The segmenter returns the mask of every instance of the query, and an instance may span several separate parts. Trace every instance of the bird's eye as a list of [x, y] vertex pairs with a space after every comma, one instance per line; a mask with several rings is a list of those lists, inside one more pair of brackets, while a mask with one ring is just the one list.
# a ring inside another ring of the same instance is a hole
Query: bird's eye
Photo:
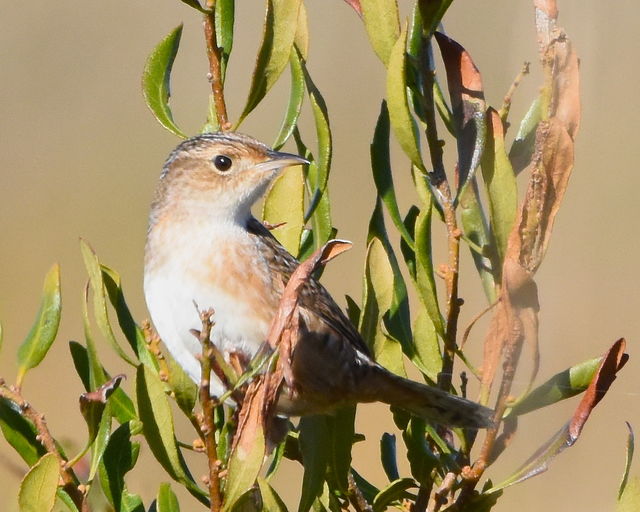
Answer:
[[222, 155], [218, 155], [212, 160], [215, 166], [219, 171], [224, 172], [228, 171], [232, 165], [232, 160], [228, 156]]

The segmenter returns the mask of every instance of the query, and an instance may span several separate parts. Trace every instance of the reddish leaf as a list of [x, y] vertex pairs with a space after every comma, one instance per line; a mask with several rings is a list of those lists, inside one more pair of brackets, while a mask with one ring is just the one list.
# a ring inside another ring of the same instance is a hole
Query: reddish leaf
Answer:
[[457, 42], [441, 33], [435, 32], [435, 36], [441, 51], [447, 74], [447, 79], [454, 121], [457, 132], [458, 158], [458, 182], [460, 191], [468, 183], [479, 164], [484, 145], [485, 135], [485, 112], [486, 108], [481, 75], [468, 52]]
[[628, 355], [624, 352], [626, 344], [625, 339], [618, 339], [605, 354], [598, 370], [591, 381], [581, 401], [569, 422], [562, 427], [554, 436], [541, 447], [509, 478], [489, 491], [491, 493], [520, 482], [547, 470], [550, 463], [556, 456], [567, 448], [573, 446], [579, 437], [584, 425], [593, 409], [602, 399], [615, 379], [617, 373], [627, 363]]
[[362, 16], [362, 9], [360, 4], [360, 0], [343, 0], [352, 7], [361, 18]]

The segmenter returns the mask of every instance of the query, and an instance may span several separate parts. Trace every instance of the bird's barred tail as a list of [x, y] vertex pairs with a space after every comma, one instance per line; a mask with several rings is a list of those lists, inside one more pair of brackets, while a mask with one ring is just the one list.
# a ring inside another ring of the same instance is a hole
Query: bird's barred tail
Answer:
[[379, 394], [376, 400], [405, 409], [416, 415], [439, 424], [456, 427], [487, 428], [493, 425], [493, 410], [466, 399], [443, 391], [437, 388], [409, 380], [393, 374], [383, 368], [376, 365], [376, 382]]

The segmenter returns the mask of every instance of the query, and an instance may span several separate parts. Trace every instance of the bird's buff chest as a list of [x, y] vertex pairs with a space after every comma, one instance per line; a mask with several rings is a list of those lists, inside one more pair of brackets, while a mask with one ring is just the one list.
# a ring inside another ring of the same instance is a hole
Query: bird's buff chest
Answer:
[[254, 237], [239, 225], [195, 226], [192, 220], [188, 226], [159, 219], [149, 232], [146, 248], [144, 282], [146, 302], [154, 324], [161, 338], [175, 358], [187, 371], [194, 380], [199, 380], [200, 366], [196, 357], [201, 351], [200, 343], [189, 330], [202, 328], [196, 307], [201, 310], [214, 308], [214, 323], [211, 338], [223, 353], [240, 352], [250, 359], [266, 338], [272, 320], [278, 306], [282, 284], [270, 274], [268, 262]]

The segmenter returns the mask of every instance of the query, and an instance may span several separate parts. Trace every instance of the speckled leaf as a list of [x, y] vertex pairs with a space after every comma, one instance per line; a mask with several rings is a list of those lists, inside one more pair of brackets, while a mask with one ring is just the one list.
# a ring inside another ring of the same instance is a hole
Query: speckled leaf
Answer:
[[[487, 121], [488, 127], [485, 148], [481, 162], [482, 173], [487, 193], [491, 226], [491, 230], [495, 239], [500, 263], [503, 261], [510, 232], [517, 214], [517, 186], [515, 176], [505, 150], [504, 131], [500, 116], [492, 107], [487, 110]], [[499, 275], [495, 276], [499, 281]]]
[[398, 206], [393, 180], [390, 158], [389, 148], [390, 128], [389, 113], [387, 107], [386, 102], [383, 102], [376, 126], [373, 140], [370, 146], [371, 161], [374, 180], [378, 194], [385, 205], [392, 221], [405, 242], [412, 248], [414, 247], [414, 241], [404, 225]]
[[405, 25], [390, 54], [387, 75], [387, 98], [390, 121], [393, 131], [401, 147], [413, 164], [423, 171], [425, 169], [422, 160], [417, 128], [413, 117], [410, 111], [407, 93], [407, 76], [405, 51], [407, 39], [407, 29]]
[[301, 236], [304, 225], [304, 178], [302, 166], [294, 166], [288, 168], [276, 179], [267, 193], [263, 207], [262, 217], [267, 222], [273, 225], [281, 225], [270, 231], [291, 254], [297, 256], [299, 252]]
[[277, 80], [286, 66], [289, 60], [296, 31], [301, 0], [267, 0], [262, 42], [259, 50], [247, 101], [236, 127], [240, 124], [253, 109], [257, 106]]
[[196, 485], [188, 471], [178, 449], [175, 437], [172, 412], [164, 390], [164, 384], [156, 374], [144, 365], [140, 365], [137, 370], [136, 391], [140, 417], [143, 423], [143, 432], [153, 454], [170, 476], [185, 486], [189, 492], [201, 501], [206, 503], [206, 494]]
[[376, 54], [386, 66], [389, 60], [392, 49], [398, 38], [400, 31], [400, 27], [397, 0], [361, 0], [360, 3], [364, 22], [368, 37]]
[[55, 502], [57, 488], [60, 477], [60, 465], [58, 459], [55, 454], [47, 453], [33, 466], [24, 478], [21, 483], [18, 496], [18, 503], [20, 512], [48, 512], [52, 510]]
[[431, 246], [431, 205], [427, 204], [423, 209], [416, 220], [415, 231], [416, 255], [416, 283], [420, 297], [432, 321], [437, 333], [444, 338], [444, 323], [439, 308], [434, 275]]
[[0, 397], [0, 428], [6, 440], [30, 467], [34, 464], [47, 452], [42, 445], [36, 438], [37, 433], [33, 424], [22, 415], [18, 406], [12, 402]]
[[325, 416], [303, 416], [299, 424], [299, 444], [304, 466], [304, 473], [302, 487], [302, 492], [297, 512], [308, 512], [316, 498], [322, 494], [330, 448], [328, 444], [329, 434]]
[[173, 65], [179, 46], [183, 25], [180, 24], [156, 46], [148, 58], [143, 71], [142, 84], [143, 94], [148, 107], [163, 127], [181, 138], [187, 137], [175, 124], [169, 104], [170, 94], [170, 77]]
[[180, 508], [178, 500], [169, 483], [161, 483], [158, 493], [156, 503], [156, 508], [157, 512], [180, 512]]
[[35, 322], [26, 338], [18, 349], [18, 363], [17, 382], [19, 386], [27, 371], [39, 365], [46, 355], [57, 334], [61, 315], [60, 270], [59, 265], [55, 264], [49, 271], [45, 278], [40, 306]]

